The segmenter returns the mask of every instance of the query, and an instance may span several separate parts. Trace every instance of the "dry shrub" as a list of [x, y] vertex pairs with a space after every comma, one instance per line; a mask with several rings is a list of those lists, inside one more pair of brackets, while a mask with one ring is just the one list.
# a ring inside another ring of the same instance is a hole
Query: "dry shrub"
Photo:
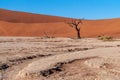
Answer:
[[107, 41], [112, 41], [113, 39], [113, 37], [109, 36], [102, 35], [104, 36], [98, 36], [98, 40]]

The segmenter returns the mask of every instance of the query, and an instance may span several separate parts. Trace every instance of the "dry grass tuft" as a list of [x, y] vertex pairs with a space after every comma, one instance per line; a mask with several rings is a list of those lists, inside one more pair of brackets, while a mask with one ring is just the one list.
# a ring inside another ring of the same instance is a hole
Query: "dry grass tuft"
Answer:
[[104, 36], [98, 36], [98, 40], [107, 41], [112, 41], [113, 39], [113, 37], [109, 36], [102, 35]]

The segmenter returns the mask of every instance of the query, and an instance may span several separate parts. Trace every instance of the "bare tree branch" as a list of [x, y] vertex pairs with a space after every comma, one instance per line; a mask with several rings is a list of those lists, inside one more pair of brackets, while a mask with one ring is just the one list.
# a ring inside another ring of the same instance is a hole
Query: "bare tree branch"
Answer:
[[75, 29], [77, 33], [77, 37], [80, 38], [81, 38], [80, 33], [80, 31], [81, 27], [80, 29], [79, 24], [82, 24], [82, 20], [80, 19], [72, 19], [71, 22], [66, 22], [69, 26], [75, 28]]

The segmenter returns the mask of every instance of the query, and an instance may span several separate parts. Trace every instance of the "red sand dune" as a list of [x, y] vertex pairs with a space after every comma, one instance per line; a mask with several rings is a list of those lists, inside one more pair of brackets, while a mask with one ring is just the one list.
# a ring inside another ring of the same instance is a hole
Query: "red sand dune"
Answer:
[[[43, 15], [37, 14], [33, 14], [24, 12], [20, 12], [12, 11], [8, 10], [0, 9], [0, 36], [45, 36], [45, 34], [46, 32], [48, 36], [65, 37], [74, 37], [76, 36], [76, 32], [75, 32], [74, 28], [69, 27], [64, 21], [68, 21], [72, 20], [70, 18], [66, 18], [53, 16]], [[81, 28], [81, 33], [82, 37], [96, 37], [100, 35], [108, 35], [116, 37], [120, 37], [120, 19], [107, 19], [105, 20], [84, 20]]]

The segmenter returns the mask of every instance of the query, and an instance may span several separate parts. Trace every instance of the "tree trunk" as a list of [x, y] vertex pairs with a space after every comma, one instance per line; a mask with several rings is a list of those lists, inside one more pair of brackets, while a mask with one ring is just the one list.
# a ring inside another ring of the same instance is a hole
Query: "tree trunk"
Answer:
[[80, 32], [80, 30], [77, 30], [77, 38], [80, 39], [81, 39]]

